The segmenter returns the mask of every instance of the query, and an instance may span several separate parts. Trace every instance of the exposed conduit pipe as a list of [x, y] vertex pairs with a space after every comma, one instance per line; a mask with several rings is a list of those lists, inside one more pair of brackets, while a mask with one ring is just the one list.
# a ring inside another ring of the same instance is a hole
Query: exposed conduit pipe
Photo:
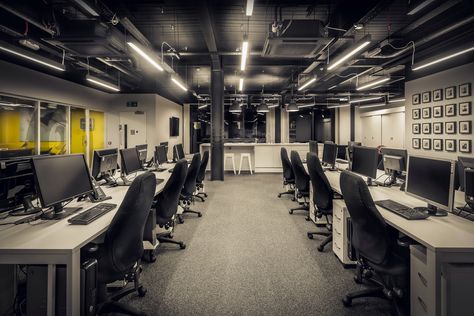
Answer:
[[22, 13], [11, 7], [5, 4], [0, 2], [0, 7], [14, 15], [30, 23], [40, 29], [48, 33], [52, 36], [56, 35], [55, 31], [45, 27], [40, 22], [36, 21]]

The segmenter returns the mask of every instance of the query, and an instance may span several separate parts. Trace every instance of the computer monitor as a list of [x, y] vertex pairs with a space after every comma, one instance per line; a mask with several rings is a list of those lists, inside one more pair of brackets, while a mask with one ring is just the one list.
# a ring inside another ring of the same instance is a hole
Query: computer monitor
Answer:
[[185, 156], [182, 144], [175, 144], [173, 148], [173, 160], [176, 161], [180, 160], [181, 159], [185, 158]]
[[335, 166], [334, 168], [336, 158], [337, 156], [337, 145], [331, 142], [325, 142], [323, 148], [323, 158], [322, 160], [323, 164], [331, 166], [331, 170], [335, 170]]
[[38, 194], [43, 208], [53, 207], [54, 212], [46, 213], [43, 219], [61, 219], [80, 209], [80, 208], [64, 208], [62, 203], [87, 194], [92, 193], [94, 189], [88, 167], [83, 154], [77, 155], [37, 156], [32, 158], [32, 162]]
[[350, 165], [352, 161], [353, 147], [356, 146], [362, 146], [362, 143], [360, 142], [349, 141], [346, 150], [346, 155], [347, 159], [349, 162]]
[[406, 187], [406, 193], [427, 202], [429, 207], [419, 208], [435, 216], [446, 216], [448, 211], [452, 210], [454, 198], [454, 188], [453, 190], [455, 162], [451, 160], [437, 159], [410, 155], [408, 159]]
[[474, 211], [474, 169], [466, 169], [464, 170], [465, 188], [465, 200], [468, 205], [470, 208], [471, 212]]
[[464, 171], [466, 168], [474, 169], [474, 158], [472, 157], [468, 157], [458, 156], [458, 162], [457, 167], [458, 165], [458, 170], [459, 189], [460, 191], [464, 191], [465, 186]]
[[363, 176], [367, 177], [367, 182], [368, 186], [375, 185], [371, 180], [377, 178], [378, 155], [379, 156], [377, 148], [368, 147], [360, 146], [354, 146], [353, 149], [352, 172], [357, 173]]
[[167, 141], [165, 142], [160, 142], [160, 146], [164, 146], [165, 148], [165, 152], [167, 158], [168, 156], [168, 148], [169, 146]]
[[4, 159], [0, 160], [0, 212], [9, 211], [9, 215], [18, 216], [33, 214], [41, 211], [41, 208], [35, 207], [32, 202], [37, 196], [33, 171], [31, 164], [31, 157], [20, 157], [16, 158]]
[[164, 146], [155, 146], [155, 152], [154, 159], [156, 164], [159, 165], [166, 163], [167, 161], [166, 151]]
[[23, 148], [21, 149], [14, 149], [0, 150], [0, 159], [5, 159], [19, 157], [32, 156], [33, 154], [33, 148]]
[[318, 156], [319, 156], [318, 147], [318, 142], [316, 141], [310, 140], [309, 143], [309, 151], [316, 154]]
[[139, 159], [143, 169], [145, 166], [146, 161], [147, 157], [147, 151], [148, 145], [146, 144], [142, 144], [140, 145], [136, 145], [136, 149], [137, 149], [139, 155]]
[[140, 162], [138, 152], [136, 148], [130, 148], [126, 149], [120, 149], [121, 165], [121, 177], [125, 185], [129, 185], [132, 183], [125, 177], [128, 175], [136, 172], [142, 170], [142, 166]]
[[383, 163], [385, 171], [390, 175], [389, 179], [386, 182], [387, 186], [397, 185], [396, 184], [397, 177], [403, 180], [402, 173], [406, 171], [407, 153], [406, 149], [393, 148], [383, 147], [381, 150], [383, 157]]
[[93, 155], [92, 172], [92, 176], [96, 181], [105, 180], [105, 184], [111, 185], [113, 186], [117, 185], [116, 181], [113, 177], [114, 173], [117, 168], [118, 154], [118, 148], [112, 148], [108, 149], [95, 150]]
[[347, 145], [337, 145], [337, 159], [347, 160], [346, 155]]

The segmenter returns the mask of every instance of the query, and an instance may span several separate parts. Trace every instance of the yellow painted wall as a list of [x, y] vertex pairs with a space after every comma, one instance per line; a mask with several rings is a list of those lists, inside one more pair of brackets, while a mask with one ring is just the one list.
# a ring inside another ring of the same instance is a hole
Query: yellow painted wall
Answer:
[[97, 149], [101, 149], [105, 147], [105, 123], [104, 112], [90, 111], [89, 114], [90, 118], [93, 123], [93, 130], [90, 131], [89, 140], [90, 138], [90, 162], [92, 160], [93, 151]]
[[71, 119], [70, 128], [71, 142], [70, 147], [71, 153], [86, 153], [86, 131], [81, 129], [81, 118], [85, 119], [85, 109], [77, 109], [71, 108]]
[[0, 111], [0, 148], [9, 149], [30, 148], [34, 148], [35, 146], [34, 142], [30, 142], [21, 139], [20, 120], [21, 122], [21, 113], [17, 111]]

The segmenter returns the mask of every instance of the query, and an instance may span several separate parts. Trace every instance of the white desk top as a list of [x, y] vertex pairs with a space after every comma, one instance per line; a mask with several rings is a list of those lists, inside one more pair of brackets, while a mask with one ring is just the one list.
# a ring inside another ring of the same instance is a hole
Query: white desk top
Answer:
[[[102, 187], [106, 194], [113, 198], [103, 202], [108, 203], [114, 203], [118, 205], [115, 209], [102, 216], [88, 225], [70, 225], [66, 220], [80, 212], [58, 221], [51, 220], [47, 221], [40, 220], [27, 224], [0, 226], [0, 253], [23, 252], [28, 249], [30, 253], [35, 252], [46, 252], [51, 253], [77, 250], [104, 232], [105, 232], [115, 214], [116, 214], [129, 186], [119, 186], [111, 188]], [[157, 185], [156, 189], [156, 193], [161, 192], [171, 175], [167, 170], [163, 172], [153, 172], [157, 177], [165, 180]], [[87, 200], [80, 202], [73, 201], [67, 206], [82, 206], [84, 211], [96, 204]], [[9, 217], [2, 222], [14, 221], [20, 217]], [[171, 168], [175, 165], [165, 165], [164, 168]]]
[[[474, 251], [474, 222], [449, 213], [447, 217], [430, 217], [425, 220], [407, 220], [381, 207], [377, 207], [379, 211], [387, 223], [427, 247], [436, 250], [463, 252], [470, 252]], [[368, 187], [374, 201], [386, 199], [390, 199], [403, 204], [409, 207], [426, 206], [426, 202], [410, 196], [404, 192], [399, 190], [399, 187]], [[341, 193], [339, 180], [341, 172], [335, 171], [326, 171], [326, 175], [331, 185], [336, 192]], [[455, 202], [455, 206], [460, 206], [464, 205], [461, 191], [456, 193]]]
[[[309, 143], [224, 143], [224, 146], [231, 147], [245, 147], [264, 146], [279, 146], [277, 147], [286, 146], [309, 146]], [[208, 143], [204, 143], [199, 146], [209, 146], [212, 144]]]

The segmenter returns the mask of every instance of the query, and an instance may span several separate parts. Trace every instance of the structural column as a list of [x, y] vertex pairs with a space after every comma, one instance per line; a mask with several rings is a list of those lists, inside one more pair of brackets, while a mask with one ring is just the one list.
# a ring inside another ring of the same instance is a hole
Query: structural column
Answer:
[[355, 107], [352, 103], [350, 106], [350, 141], [354, 141], [355, 139]]
[[216, 68], [211, 69], [211, 180], [224, 180], [224, 75], [221, 67]]

